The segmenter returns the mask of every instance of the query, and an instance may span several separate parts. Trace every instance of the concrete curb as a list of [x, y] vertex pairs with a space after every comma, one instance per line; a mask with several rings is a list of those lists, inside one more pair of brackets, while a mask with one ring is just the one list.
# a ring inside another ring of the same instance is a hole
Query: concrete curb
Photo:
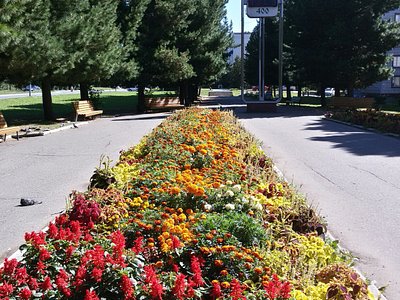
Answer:
[[45, 131], [43, 131], [43, 135], [45, 135], [61, 131], [73, 128], [79, 128], [80, 126], [89, 124], [89, 122], [85, 121], [83, 122], [76, 122], [54, 129]]
[[[368, 285], [368, 287], [369, 291], [374, 295], [375, 300], [389, 300], [381, 293], [376, 285], [374, 280], [372, 280], [370, 285]], [[274, 172], [278, 175], [279, 178], [287, 183], [289, 183], [289, 182], [283, 174], [283, 173], [274, 163], [273, 168]], [[367, 279], [362, 273], [359, 269], [353, 266], [352, 268], [360, 277], [364, 282], [367, 282]], [[340, 241], [336, 238], [327, 230], [326, 235], [330, 240], [339, 242]], [[338, 243], [338, 247], [340, 251], [347, 253], [352, 253], [346, 249], [339, 244], [341, 243]]]

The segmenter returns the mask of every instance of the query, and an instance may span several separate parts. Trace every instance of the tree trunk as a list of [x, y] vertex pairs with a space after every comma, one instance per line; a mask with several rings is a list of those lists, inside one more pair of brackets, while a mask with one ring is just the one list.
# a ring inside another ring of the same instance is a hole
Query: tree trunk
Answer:
[[321, 85], [321, 93], [320, 91], [321, 97], [321, 105], [322, 107], [326, 107], [326, 100], [325, 91], [326, 87], [325, 85]]
[[88, 100], [89, 98], [89, 85], [86, 83], [80, 83], [80, 99], [83, 100]]
[[290, 84], [288, 84], [287, 86], [286, 84], [287, 99], [290, 100], [292, 99], [291, 89], [290, 88]]
[[351, 83], [350, 85], [349, 83], [347, 91], [347, 96], [349, 97], [353, 97], [354, 95], [354, 87]]
[[51, 78], [47, 77], [42, 80], [42, 98], [43, 108], [44, 118], [46, 121], [50, 121], [54, 120], [54, 118], [52, 106], [51, 84], [50, 79]]
[[179, 87], [179, 94], [180, 104], [183, 105], [185, 104], [185, 97], [184, 90], [185, 92], [184, 82], [180, 82]]
[[301, 97], [302, 96], [301, 92], [302, 90], [302, 86], [300, 85], [298, 85], [298, 97]]
[[144, 91], [145, 93], [145, 89], [144, 85], [140, 84], [138, 86], [138, 96], [137, 111], [140, 113], [144, 113], [145, 111], [145, 96]]
[[335, 87], [335, 92], [334, 96], [336, 97], [340, 97], [340, 88], [339, 87]]

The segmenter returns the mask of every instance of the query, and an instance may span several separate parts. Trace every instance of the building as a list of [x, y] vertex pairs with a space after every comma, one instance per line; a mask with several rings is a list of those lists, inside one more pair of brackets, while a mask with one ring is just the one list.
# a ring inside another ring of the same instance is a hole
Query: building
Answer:
[[[233, 64], [236, 58], [239, 58], [240, 60], [241, 54], [241, 33], [234, 33], [233, 36], [234, 39], [233, 48], [230, 48], [228, 52], [229, 54], [228, 60], [229, 64]], [[249, 41], [251, 33], [247, 32], [245, 32], [244, 35], [244, 40], [245, 50], [246, 52], [246, 48], [247, 44]]]
[[[381, 81], [374, 84], [368, 87], [361, 91], [363, 94], [372, 95], [397, 96], [400, 96], [400, 45], [387, 53], [393, 57], [390, 63], [392, 68], [394, 69], [392, 77], [387, 80]], [[400, 23], [400, 8], [395, 10], [391, 11], [384, 15], [383, 19]]]

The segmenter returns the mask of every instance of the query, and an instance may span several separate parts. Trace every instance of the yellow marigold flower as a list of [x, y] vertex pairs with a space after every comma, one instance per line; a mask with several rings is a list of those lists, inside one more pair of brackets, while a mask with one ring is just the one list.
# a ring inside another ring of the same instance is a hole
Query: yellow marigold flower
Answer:
[[230, 288], [230, 283], [226, 281], [225, 281], [221, 283], [221, 287], [226, 289]]

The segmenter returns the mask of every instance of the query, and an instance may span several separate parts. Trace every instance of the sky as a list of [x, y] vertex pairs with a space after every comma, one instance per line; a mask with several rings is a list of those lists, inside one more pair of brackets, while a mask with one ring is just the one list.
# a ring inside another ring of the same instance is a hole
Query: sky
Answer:
[[[232, 27], [233, 32], [241, 32], [241, 0], [229, 0], [229, 1], [226, 7], [227, 7], [227, 14], [228, 22], [232, 21], [233, 25], [233, 29]], [[245, 32], [252, 32], [253, 28], [255, 27], [257, 23], [257, 19], [252, 19], [248, 18], [245, 10], [245, 14], [244, 27]]]

